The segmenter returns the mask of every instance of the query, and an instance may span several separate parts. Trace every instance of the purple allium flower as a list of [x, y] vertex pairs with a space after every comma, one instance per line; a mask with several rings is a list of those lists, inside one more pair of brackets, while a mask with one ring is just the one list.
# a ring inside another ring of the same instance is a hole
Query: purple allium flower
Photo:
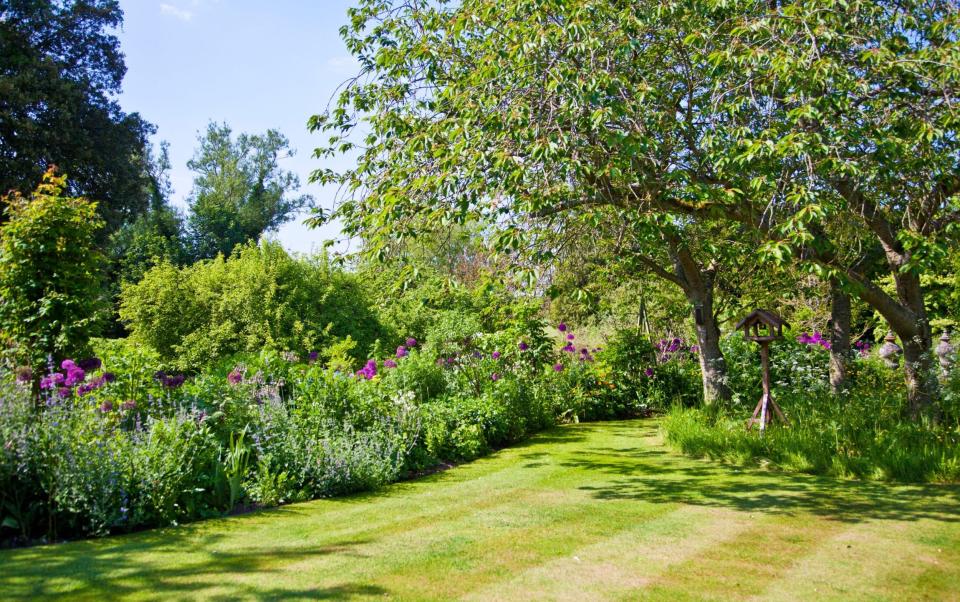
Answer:
[[361, 370], [357, 371], [357, 376], [361, 377], [367, 380], [372, 380], [376, 376], [377, 372], [377, 363], [375, 359], [369, 359], [365, 365]]
[[571, 344], [568, 344], [561, 349], [561, 350], [565, 352], [569, 352], [571, 353], [576, 351], [575, 347]]
[[[82, 382], [85, 378], [85, 372], [79, 367], [71, 362], [71, 365], [66, 366], [66, 376], [64, 380], [64, 385], [70, 387], [74, 386]], [[70, 360], [65, 360], [65, 364]]]
[[176, 389], [183, 385], [186, 377], [181, 374], [179, 375], [174, 375], [165, 377], [162, 381], [162, 386], [168, 389]]
[[23, 384], [30, 383], [33, 378], [33, 373], [32, 369], [28, 366], [21, 366], [16, 369], [16, 382]]
[[154, 373], [154, 379], [158, 381], [162, 381], [166, 378], [166, 374], [163, 370], [159, 370]]
[[99, 410], [104, 413], [110, 412], [113, 408], [113, 403], [108, 400], [106, 401], [105, 401], [99, 406]]
[[396, 356], [397, 358], [401, 358], [406, 357], [409, 353], [406, 347], [402, 345], [397, 348], [396, 352]]
[[76, 367], [78, 365], [71, 359], [64, 359], [61, 363], [60, 368], [66, 371]]
[[107, 371], [109, 372], [105, 372], [101, 375], [101, 379], [106, 383], [110, 383], [115, 381], [116, 377], [114, 373]]
[[494, 351], [491, 355], [492, 359], [497, 360], [501, 357], [501, 353], [498, 351]]
[[644, 372], [645, 376], [649, 377], [653, 377], [654, 373], [653, 369], [648, 367], [649, 368], [646, 368]]
[[497, 381], [501, 378], [500, 374], [496, 373], [492, 373], [491, 376], [491, 380], [495, 382], [496, 381]]
[[560, 372], [563, 371], [564, 367], [562, 363], [558, 363], [553, 366], [554, 371]]
[[411, 337], [406, 339], [405, 343], [407, 348], [411, 348], [416, 346], [418, 341], [414, 338]]
[[572, 333], [566, 335], [566, 337], [568, 341], [573, 341], [575, 338], [574, 334]]
[[235, 368], [227, 376], [228, 382], [232, 385], [237, 385], [241, 383], [243, 379], [243, 375], [241, 371]]
[[529, 349], [529, 345], [525, 342], [521, 341], [518, 346], [519, 350], [521, 351], [525, 351]]
[[567, 329], [567, 325], [564, 323], [560, 323], [559, 325], [558, 323], [557, 329], [561, 332], [565, 332]]
[[478, 351], [474, 351], [472, 354], [473, 357], [477, 359], [478, 359], [482, 358], [482, 354]]
[[384, 361], [384, 367], [387, 368], [395, 368], [397, 367], [397, 363], [393, 360], [392, 359], [388, 359]]
[[102, 367], [102, 363], [101, 358], [93, 357], [83, 359], [76, 363], [80, 368], [87, 372], [92, 372], [97, 370]]
[[316, 362], [319, 357], [319, 352], [317, 351], [310, 351], [308, 355], [308, 361], [311, 363]]

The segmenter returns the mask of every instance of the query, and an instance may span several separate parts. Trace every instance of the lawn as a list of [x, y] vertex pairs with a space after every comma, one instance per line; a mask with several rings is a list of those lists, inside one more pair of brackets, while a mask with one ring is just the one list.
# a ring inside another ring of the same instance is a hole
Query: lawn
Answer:
[[269, 511], [107, 539], [0, 552], [0, 599], [62, 596], [71, 600], [125, 597], [140, 599], [388, 598], [409, 599], [743, 599], [907, 599], [960, 600], [960, 486], [894, 486], [734, 468], [682, 457], [664, 447], [653, 420], [572, 425], [555, 429], [520, 445], [455, 469], [365, 495], [292, 505]]

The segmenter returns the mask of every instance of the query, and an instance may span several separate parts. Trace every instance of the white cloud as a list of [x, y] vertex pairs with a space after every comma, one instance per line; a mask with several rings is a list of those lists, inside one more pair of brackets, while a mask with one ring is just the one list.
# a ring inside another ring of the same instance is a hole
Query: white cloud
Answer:
[[192, 11], [180, 8], [174, 5], [164, 3], [160, 3], [160, 11], [164, 14], [186, 22], [192, 19], [194, 15]]

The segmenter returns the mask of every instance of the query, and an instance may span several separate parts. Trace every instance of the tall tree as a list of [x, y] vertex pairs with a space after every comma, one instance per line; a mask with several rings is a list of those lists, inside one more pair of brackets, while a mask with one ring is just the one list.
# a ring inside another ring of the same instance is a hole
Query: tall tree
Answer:
[[155, 129], [138, 115], [123, 112], [116, 100], [126, 70], [117, 37], [111, 32], [122, 24], [122, 12], [116, 0], [0, 0], [0, 193], [11, 189], [27, 193], [53, 163], [70, 176], [69, 193], [97, 199], [99, 212], [106, 223], [103, 237], [145, 210], [149, 200], [143, 196], [145, 143]]
[[[311, 122], [335, 136], [320, 156], [355, 149], [354, 133], [363, 133], [362, 150], [356, 169], [341, 173], [318, 171], [318, 180], [343, 183], [347, 192], [333, 213], [351, 232], [365, 235], [370, 253], [378, 253], [389, 236], [409, 235], [414, 228], [482, 217], [499, 226], [498, 247], [505, 253], [527, 252], [545, 229], [560, 229], [612, 206], [654, 215], [678, 214], [743, 224], [766, 237], [764, 256], [801, 263], [825, 278], [838, 277], [888, 320], [904, 341], [907, 384], [914, 415], [929, 407], [938, 394], [930, 366], [930, 338], [918, 276], [942, 253], [956, 214], [960, 138], [957, 134], [958, 20], [955, 3], [947, 0], [888, 2], [829, 0], [786, 2], [713, 0], [615, 3], [597, 0], [509, 3], [469, 0], [454, 5], [420, 0], [367, 0], [354, 10], [345, 36], [365, 72], [343, 90], [336, 108]], [[889, 296], [868, 276], [843, 263], [827, 227], [833, 220], [859, 220], [884, 250], [898, 293]]]
[[295, 195], [300, 186], [298, 176], [280, 167], [279, 160], [294, 153], [285, 137], [274, 129], [262, 135], [241, 134], [234, 140], [229, 125], [211, 123], [199, 140], [200, 145], [188, 166], [196, 173], [189, 205], [188, 223], [194, 259], [212, 258], [218, 254], [229, 255], [237, 245], [253, 240], [289, 221], [303, 208], [313, 206], [311, 195]]

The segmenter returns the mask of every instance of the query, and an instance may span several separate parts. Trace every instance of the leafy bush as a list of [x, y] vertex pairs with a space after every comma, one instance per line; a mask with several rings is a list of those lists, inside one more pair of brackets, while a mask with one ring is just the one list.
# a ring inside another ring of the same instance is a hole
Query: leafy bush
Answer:
[[228, 260], [222, 257], [181, 268], [165, 262], [148, 271], [139, 283], [125, 285], [121, 296], [120, 317], [130, 330], [133, 339], [155, 349], [164, 361], [176, 364], [180, 369], [197, 368], [212, 360], [239, 352], [286, 351], [303, 355], [348, 336], [358, 343], [353, 357], [360, 359], [386, 332], [363, 298], [362, 289], [354, 276], [335, 270], [324, 258], [298, 259], [291, 257], [278, 243], [242, 246]]
[[52, 169], [44, 174], [42, 182], [28, 199], [16, 193], [1, 199], [5, 206], [0, 225], [0, 340], [10, 346], [3, 351], [15, 361], [40, 369], [49, 356], [59, 359], [86, 351], [88, 338], [97, 332], [104, 308], [99, 270], [103, 260], [95, 245], [96, 235], [104, 223], [97, 215], [96, 203], [83, 199], [64, 196], [66, 177], [57, 177]]

